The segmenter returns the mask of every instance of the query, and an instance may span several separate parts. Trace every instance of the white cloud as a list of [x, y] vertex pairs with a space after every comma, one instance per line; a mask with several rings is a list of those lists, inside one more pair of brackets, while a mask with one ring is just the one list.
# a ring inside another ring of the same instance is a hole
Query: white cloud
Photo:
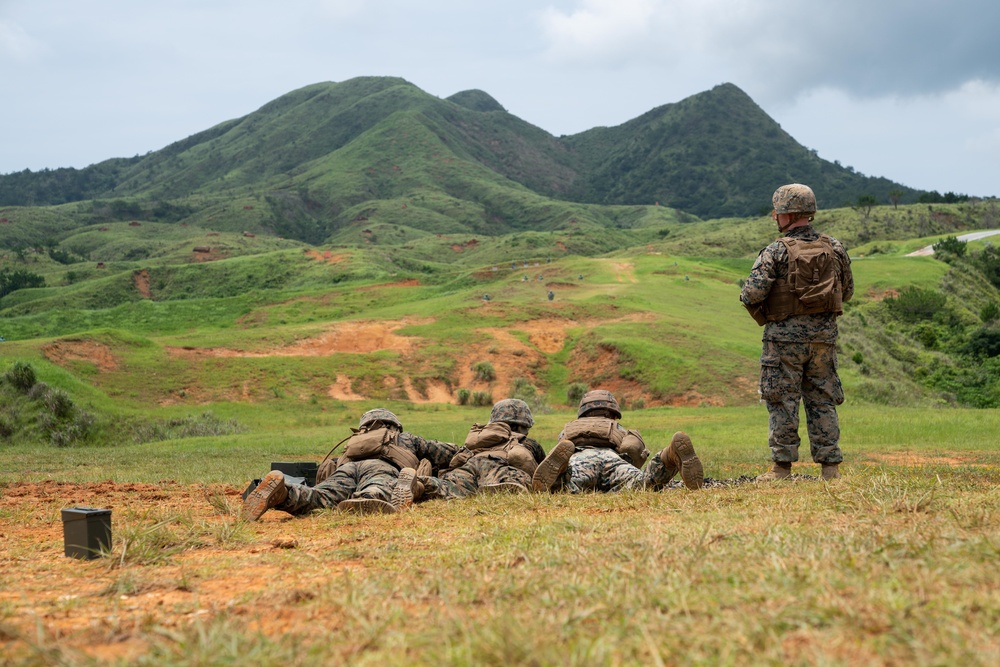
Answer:
[[33, 38], [20, 26], [13, 22], [0, 19], [0, 56], [5, 56], [17, 62], [29, 62], [37, 59], [45, 53], [46, 49], [43, 43]]

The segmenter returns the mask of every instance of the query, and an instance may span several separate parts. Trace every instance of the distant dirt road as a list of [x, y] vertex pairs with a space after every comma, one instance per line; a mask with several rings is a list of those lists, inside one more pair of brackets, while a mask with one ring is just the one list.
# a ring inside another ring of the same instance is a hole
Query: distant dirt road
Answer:
[[[1000, 230], [989, 230], [960, 235], [956, 237], [958, 241], [967, 242], [977, 240], [1000, 234]], [[926, 256], [934, 254], [933, 245], [928, 245], [905, 256], [909, 257], [916, 256]]]

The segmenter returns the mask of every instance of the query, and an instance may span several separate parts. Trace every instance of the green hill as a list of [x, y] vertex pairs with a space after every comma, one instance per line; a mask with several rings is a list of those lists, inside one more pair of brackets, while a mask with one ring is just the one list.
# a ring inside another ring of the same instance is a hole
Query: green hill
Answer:
[[602, 226], [614, 226], [595, 205], [659, 205], [704, 218], [758, 214], [775, 186], [792, 180], [811, 183], [827, 207], [844, 205], [868, 194], [885, 203], [892, 191], [904, 201], [915, 201], [918, 192], [885, 179], [869, 178], [818, 157], [788, 135], [739, 89], [730, 84], [655, 109], [616, 128], [598, 128], [560, 139], [513, 116], [483, 90], [462, 91], [447, 99], [434, 98], [401, 78], [365, 77], [338, 83], [320, 83], [288, 93], [244, 117], [225, 122], [140, 158], [109, 160], [81, 170], [63, 169], [0, 175], [0, 206], [35, 206], [85, 202], [73, 214], [82, 224], [137, 219], [198, 224], [228, 231], [262, 231], [317, 244], [361, 220], [399, 224], [430, 232], [451, 231], [502, 234], [525, 229], [557, 229], [571, 217], [589, 217]]

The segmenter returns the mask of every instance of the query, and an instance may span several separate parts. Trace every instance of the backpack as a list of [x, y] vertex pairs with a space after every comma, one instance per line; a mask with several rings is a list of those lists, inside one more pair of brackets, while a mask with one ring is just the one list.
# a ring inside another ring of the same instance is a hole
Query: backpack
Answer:
[[839, 262], [829, 236], [822, 234], [818, 240], [806, 241], [788, 238], [781, 239], [788, 252], [788, 275], [786, 279], [790, 290], [808, 310], [819, 306], [825, 310], [832, 300], [835, 292], [839, 292]]
[[569, 423], [564, 427], [562, 437], [573, 442], [577, 447], [585, 446], [611, 448], [617, 452], [627, 432], [615, 420], [604, 417], [581, 417]]
[[317, 471], [316, 484], [320, 483], [335, 472], [337, 468], [347, 462], [374, 459], [386, 461], [399, 469], [406, 468], [416, 468], [420, 461], [414, 453], [398, 444], [398, 430], [384, 427], [373, 429], [352, 429], [352, 435], [348, 436], [343, 454], [336, 460], [330, 459], [333, 452], [343, 441], [334, 447], [320, 465]]
[[512, 431], [509, 425], [503, 422], [491, 422], [485, 425], [474, 423], [468, 434], [463, 447], [450, 461], [449, 467], [453, 469], [460, 467], [476, 456], [490, 456], [503, 459], [507, 464], [522, 470], [530, 475], [534, 473], [537, 463], [530, 451], [522, 443], [525, 435]]

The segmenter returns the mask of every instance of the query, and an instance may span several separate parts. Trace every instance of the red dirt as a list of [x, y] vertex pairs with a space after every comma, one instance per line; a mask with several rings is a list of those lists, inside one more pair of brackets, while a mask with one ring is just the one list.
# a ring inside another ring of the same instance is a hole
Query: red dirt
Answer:
[[347, 258], [346, 255], [334, 254], [329, 251], [321, 251], [313, 249], [304, 249], [304, 254], [312, 259], [330, 264], [334, 264], [343, 261]]
[[133, 282], [137, 290], [144, 299], [152, 299], [152, 295], [150, 289], [149, 272], [146, 268], [133, 273]]
[[[0, 568], [8, 585], [0, 589], [0, 608], [6, 610], [0, 630], [0, 656], [16, 656], [27, 650], [25, 640], [36, 641], [40, 629], [61, 646], [74, 648], [103, 661], [130, 658], [148, 650], [144, 638], [151, 623], [166, 628], [186, 627], [196, 621], [225, 615], [245, 619], [253, 629], [275, 637], [316, 622], [335, 624], [337, 610], [319, 611], [331, 618], [305, 618], [295, 605], [281, 604], [265, 615], [249, 601], [271, 590], [308, 597], [331, 579], [365, 570], [361, 561], [328, 557], [345, 540], [365, 540], [372, 523], [349, 518], [335, 531], [316, 531], [313, 519], [294, 520], [287, 514], [272, 511], [250, 527], [253, 541], [222, 548], [214, 543], [214, 527], [233, 522], [233, 516], [218, 514], [205, 498], [210, 493], [238, 508], [242, 489], [227, 485], [195, 486], [166, 481], [155, 484], [101, 482], [81, 484], [48, 481], [0, 486], [0, 537], [5, 547], [0, 553]], [[190, 517], [191, 523], [204, 522], [208, 527], [201, 546], [185, 550], [162, 564], [114, 567], [121, 555], [120, 536], [127, 525], [146, 525], [175, 517]], [[83, 561], [65, 556], [60, 509], [75, 506], [111, 508], [112, 536], [119, 535], [114, 558]], [[312, 569], [282, 567], [270, 557], [270, 553], [291, 548], [316, 560]], [[115, 584], [130, 579], [138, 588], [125, 594], [115, 589]]]
[[65, 339], [42, 346], [41, 351], [48, 360], [62, 367], [68, 366], [72, 362], [79, 361], [92, 362], [100, 372], [109, 372], [117, 369], [120, 362], [119, 358], [115, 356], [107, 345], [93, 341]]

